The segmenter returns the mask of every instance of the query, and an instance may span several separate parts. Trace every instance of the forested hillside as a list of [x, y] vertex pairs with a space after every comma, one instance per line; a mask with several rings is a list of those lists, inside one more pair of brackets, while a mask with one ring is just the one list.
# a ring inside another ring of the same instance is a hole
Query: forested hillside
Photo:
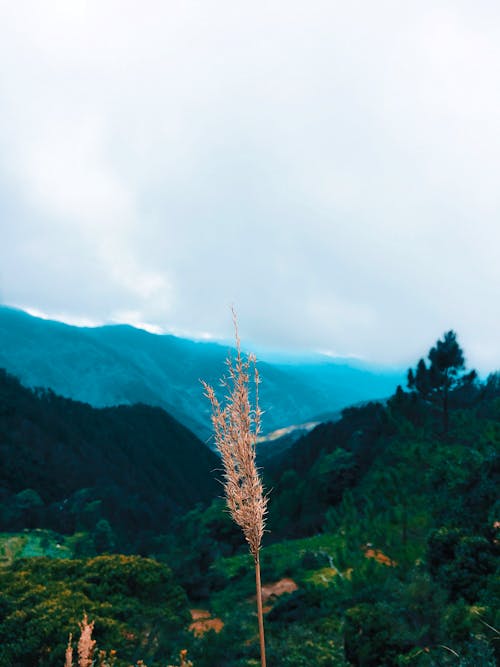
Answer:
[[59, 397], [49, 390], [29, 390], [4, 371], [0, 371], [0, 516], [2, 530], [42, 527], [68, 534], [81, 530], [95, 532], [97, 527], [113, 536], [112, 543], [126, 550], [137, 548], [147, 534], [164, 532], [179, 513], [216, 495], [217, 487], [211, 472], [217, 465], [217, 457], [189, 431], [160, 408], [141, 405], [96, 409], [88, 405]]
[[[492, 373], [484, 383], [467, 369], [455, 335], [450, 331], [408, 374], [407, 387], [399, 387], [390, 399], [343, 410], [340, 420], [323, 424], [268, 461], [263, 477], [270, 492], [268, 527], [261, 556], [269, 666], [278, 667], [494, 667], [500, 660], [500, 515], [500, 376]], [[117, 650], [115, 667], [125, 667], [142, 658], [151, 667], [164, 667], [184, 647], [196, 667], [254, 667], [258, 664], [253, 571], [242, 537], [226, 514], [213, 481], [219, 463], [203, 445], [160, 410], [144, 407], [97, 410], [45, 393], [37, 395], [3, 373], [1, 403], [2, 530], [0, 538], [4, 600], [0, 606], [1, 667], [59, 667], [68, 635], [86, 609], [96, 617], [95, 634], [101, 648]], [[130, 560], [118, 556], [94, 557], [99, 553], [125, 550], [153, 558]], [[80, 559], [59, 565], [50, 559], [25, 558], [36, 554]], [[165, 611], [150, 587], [156, 582], [169, 601]], [[25, 640], [13, 642], [29, 626], [39, 628]], [[36, 531], [45, 525], [60, 532]], [[21, 599], [21, 616], [15, 601]]]
[[[268, 527], [262, 558], [264, 579], [270, 582], [293, 581], [297, 590], [275, 598], [267, 617], [271, 664], [375, 667], [399, 665], [493, 667], [500, 658], [498, 637], [500, 601], [499, 579], [500, 549], [500, 376], [492, 373], [485, 383], [464, 368], [463, 357], [444, 354], [436, 361], [431, 349], [429, 362], [419, 361], [419, 386], [414, 381], [416, 370], [409, 371], [407, 391], [400, 387], [386, 404], [372, 403], [343, 411], [340, 421], [321, 425], [294, 445], [263, 472], [271, 492]], [[249, 666], [252, 651], [230, 640], [239, 630], [229, 610], [251, 591], [251, 571], [242, 569], [245, 557], [235, 555], [234, 537], [221, 522], [215, 524], [213, 507], [207, 512], [191, 512], [183, 521], [177, 536], [194, 536], [198, 559], [189, 556], [183, 561], [180, 549], [175, 560], [180, 579], [192, 597], [201, 591], [207, 602], [229, 625], [228, 633], [205, 640], [197, 665]], [[224, 645], [233, 647], [233, 659], [221, 661]], [[240, 603], [239, 610], [251, 628], [247, 607]], [[204, 655], [212, 650], [212, 663]]]

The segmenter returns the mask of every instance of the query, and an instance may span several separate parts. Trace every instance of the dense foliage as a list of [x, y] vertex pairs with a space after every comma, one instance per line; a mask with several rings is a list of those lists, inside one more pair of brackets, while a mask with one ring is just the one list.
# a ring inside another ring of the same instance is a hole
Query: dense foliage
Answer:
[[150, 666], [160, 665], [155, 656], [170, 656], [176, 640], [189, 618], [185, 593], [175, 581], [169, 568], [155, 561], [134, 556], [115, 555], [85, 560], [51, 559], [43, 558], [18, 560], [10, 567], [0, 571], [0, 585], [2, 592], [0, 612], [0, 667], [34, 667], [62, 667], [69, 633], [76, 633], [84, 611], [95, 621], [94, 637], [101, 646], [120, 646], [117, 667], [123, 667], [140, 658], [148, 659]]
[[217, 465], [217, 457], [191, 433], [161, 409], [142, 405], [97, 409], [85, 404], [62, 398], [47, 390], [32, 391], [21, 386], [16, 379], [0, 370], [0, 523], [2, 530], [18, 530], [23, 528], [46, 527], [65, 533], [91, 531], [97, 552], [115, 548], [143, 550], [150, 536], [164, 531], [176, 515], [199, 502], [213, 497], [217, 488], [211, 472]]
[[[399, 387], [387, 404], [373, 403], [343, 411], [340, 421], [321, 425], [294, 445], [267, 469], [268, 486], [272, 486], [269, 519], [271, 529], [262, 558], [264, 577], [269, 581], [291, 576], [300, 589], [276, 602], [268, 616], [267, 628], [273, 665], [336, 665], [349, 664], [360, 666], [431, 665], [493, 666], [500, 658], [497, 630], [500, 626], [499, 556], [500, 410], [500, 377], [492, 374], [484, 384], [463, 369], [463, 356], [459, 372], [448, 385], [445, 407], [442, 398], [442, 385], [436, 384], [436, 392], [423, 393], [411, 385], [408, 392]], [[177, 559], [188, 591], [193, 573], [202, 573], [204, 586], [200, 589], [217, 613], [234, 608], [238, 600], [250, 595], [251, 583], [244, 567], [230, 564], [241, 556], [222, 559], [222, 552], [233, 553], [233, 536], [212, 523], [213, 508], [208, 512], [199, 511], [195, 523], [205, 528], [197, 535], [201, 544], [196, 553], [213, 554], [214, 562], [189, 559], [189, 570], [182, 571], [182, 557]], [[199, 665], [247, 665], [254, 654], [247, 643], [232, 652], [232, 658], [222, 661], [224, 641], [230, 643], [236, 631], [232, 617], [228, 619], [229, 629], [218, 637], [219, 651], [211, 663], [199, 654]], [[180, 526], [179, 534], [191, 530], [189, 521]], [[240, 623], [244, 625], [245, 607], [239, 613]], [[291, 537], [303, 539], [286, 542]]]
[[[500, 558], [500, 375], [493, 374], [484, 382], [467, 372], [455, 336], [445, 336], [436, 350], [451, 345], [454, 368], [444, 365], [431, 390], [421, 391], [412, 372], [407, 392], [400, 386], [387, 402], [367, 404], [345, 410], [338, 422], [322, 424], [270, 463], [265, 473], [272, 490], [269, 513], [270, 533], [265, 536], [261, 558], [263, 583], [268, 587], [266, 626], [269, 664], [275, 667], [402, 667], [493, 667], [500, 662]], [[80, 561], [20, 560], [4, 570], [0, 584], [8, 592], [0, 603], [0, 641], [20, 652], [18, 665], [52, 665], [47, 646], [60, 656], [68, 633], [84, 609], [96, 618], [96, 637], [102, 647], [116, 649], [120, 657], [165, 665], [179, 648], [187, 648], [195, 667], [249, 667], [258, 665], [253, 571], [243, 541], [218, 499], [208, 506], [201, 503], [174, 518], [170, 531], [154, 526], [146, 550], [156, 560], [134, 560], [132, 581], [143, 569], [146, 582], [167, 577], [156, 592], [146, 586], [127, 585], [128, 560], [109, 556]], [[205, 608], [220, 625], [198, 637], [187, 631], [186, 601], [177, 584], [185, 590], [192, 607]], [[31, 508], [33, 515], [23, 514], [26, 528], [38, 525], [36, 493], [47, 503], [47, 494], [34, 483], [29, 489], [13, 488], [3, 485], [16, 494], [18, 505]], [[145, 637], [150, 626], [165, 634], [153, 644], [158, 652], [138, 654], [149, 645], [135, 642], [133, 654], [125, 632]], [[100, 524], [100, 549], [108, 548], [110, 537], [106, 525]], [[419, 383], [437, 360], [435, 352], [429, 365], [421, 364]], [[82, 535], [91, 535], [95, 549], [97, 524], [87, 534], [82, 523]], [[75, 548], [75, 536], [64, 541], [63, 548]], [[101, 585], [112, 570], [117, 575], [111, 584]], [[33, 640], [24, 639], [29, 616]], [[155, 617], [164, 603], [168, 618]]]

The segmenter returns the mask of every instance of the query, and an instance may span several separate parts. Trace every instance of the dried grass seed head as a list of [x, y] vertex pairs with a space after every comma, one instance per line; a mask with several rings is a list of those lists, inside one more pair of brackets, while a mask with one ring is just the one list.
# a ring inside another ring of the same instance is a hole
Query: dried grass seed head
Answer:
[[[228, 376], [221, 381], [226, 391], [224, 406], [219, 400], [213, 388], [203, 381], [205, 394], [211, 403], [215, 442], [223, 463], [223, 481], [227, 506], [233, 519], [242, 529], [252, 554], [256, 558], [262, 541], [267, 507], [267, 500], [256, 465], [256, 443], [260, 429], [262, 413], [260, 409], [258, 388], [260, 381], [254, 354], [243, 358], [235, 317], [233, 312], [236, 341], [236, 356], [234, 360], [229, 356], [227, 360]], [[253, 390], [253, 407], [251, 397], [251, 386]]]

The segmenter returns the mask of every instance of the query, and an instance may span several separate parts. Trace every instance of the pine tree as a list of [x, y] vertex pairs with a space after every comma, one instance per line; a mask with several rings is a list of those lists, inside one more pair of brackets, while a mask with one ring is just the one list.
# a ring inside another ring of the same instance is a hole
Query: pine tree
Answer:
[[415, 370], [408, 369], [408, 387], [419, 394], [425, 400], [429, 400], [439, 403], [442, 412], [444, 433], [448, 433], [449, 423], [449, 397], [451, 392], [460, 387], [472, 384], [477, 376], [475, 371], [465, 374], [465, 358], [454, 331], [450, 330], [444, 334], [442, 339], [438, 340], [427, 356], [430, 363], [428, 367], [424, 359], [420, 359]]

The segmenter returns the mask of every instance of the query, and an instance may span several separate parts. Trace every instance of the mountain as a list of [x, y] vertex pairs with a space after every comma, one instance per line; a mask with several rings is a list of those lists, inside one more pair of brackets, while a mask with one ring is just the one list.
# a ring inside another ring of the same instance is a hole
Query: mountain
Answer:
[[[216, 386], [224, 370], [229, 347], [213, 343], [197, 342], [168, 335], [157, 335], [126, 325], [105, 326], [92, 328], [71, 326], [58, 322], [36, 318], [22, 311], [0, 306], [0, 365], [30, 387], [48, 387], [60, 395], [101, 407], [139, 402], [162, 407], [203, 439], [208, 439], [211, 433], [208, 402], [203, 395], [199, 379], [203, 379]], [[262, 378], [261, 403], [264, 410], [263, 429], [265, 433], [294, 424], [316, 420], [318, 415], [335, 412], [348, 405], [375, 397], [383, 398], [391, 394], [403, 378], [403, 373], [383, 371], [341, 363], [319, 354], [306, 358], [288, 358], [259, 362], [259, 370]]]
[[[266, 608], [266, 636], [274, 667], [306, 664], [343, 666], [370, 665], [457, 666], [495, 667], [500, 661], [496, 627], [500, 627], [498, 490], [500, 482], [500, 373], [482, 382], [464, 371], [461, 382], [448, 392], [446, 429], [441, 394], [398, 389], [386, 402], [367, 402], [342, 410], [336, 421], [317, 425], [307, 422], [272, 433], [266, 446], [291, 438], [285, 454], [270, 458], [263, 471], [265, 488], [270, 491], [267, 521], [260, 561]], [[0, 531], [0, 571], [0, 667], [61, 666], [68, 636], [84, 613], [94, 620], [99, 649], [111, 651], [117, 667], [125, 667], [143, 656], [151, 666], [174, 664], [174, 655], [189, 656], [197, 667], [237, 667], [258, 663], [255, 610], [255, 579], [245, 540], [218, 498], [208, 506], [197, 503], [215, 496], [212, 468], [218, 466], [214, 454], [160, 408], [138, 405], [99, 409], [57, 396], [49, 390], [29, 390], [3, 371], [0, 375]], [[120, 555], [94, 555], [114, 551], [152, 556], [156, 560]], [[217, 632], [198, 632], [200, 624]]]
[[0, 525], [2, 530], [16, 530], [33, 527], [50, 528], [64, 533], [95, 530], [100, 520], [106, 520], [99, 530], [109, 531], [109, 526], [121, 536], [123, 544], [137, 544], [138, 536], [147, 531], [163, 533], [174, 518], [199, 502], [205, 502], [215, 497], [219, 488], [213, 472], [218, 466], [218, 459], [195, 435], [160, 408], [144, 405], [124, 406], [96, 409], [89, 405], [60, 397], [49, 390], [33, 390], [23, 387], [16, 378], [0, 369]]

